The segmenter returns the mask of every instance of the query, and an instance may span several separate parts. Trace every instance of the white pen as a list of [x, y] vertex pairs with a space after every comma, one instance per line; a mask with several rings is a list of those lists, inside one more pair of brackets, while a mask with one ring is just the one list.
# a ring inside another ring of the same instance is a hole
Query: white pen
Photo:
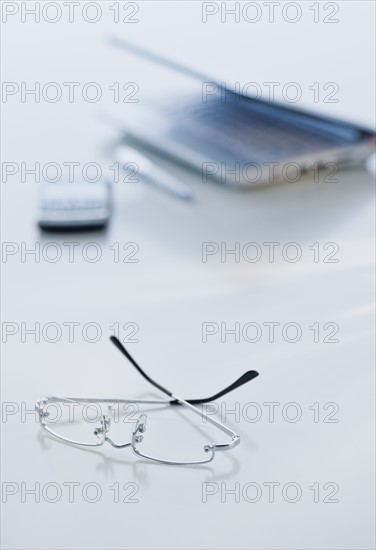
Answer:
[[[158, 165], [153, 161], [138, 150], [124, 144], [117, 147], [114, 152], [115, 160], [121, 164], [124, 170], [134, 177], [140, 176], [141, 179], [159, 187], [163, 190], [185, 200], [190, 200], [192, 197], [191, 189], [184, 183], [180, 181]], [[132, 163], [137, 166], [132, 168]]]

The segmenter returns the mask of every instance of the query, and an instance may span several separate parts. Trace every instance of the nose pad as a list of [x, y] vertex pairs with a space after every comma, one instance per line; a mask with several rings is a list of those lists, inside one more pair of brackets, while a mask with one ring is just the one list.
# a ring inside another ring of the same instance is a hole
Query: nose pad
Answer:
[[141, 443], [143, 440], [143, 435], [140, 434], [147, 432], [146, 431], [146, 426], [147, 416], [146, 414], [142, 414], [138, 419], [134, 433], [134, 442], [137, 443]]
[[136, 428], [136, 432], [143, 433], [146, 431], [147, 415], [145, 414], [143, 414], [139, 417]]
[[104, 426], [106, 434], [109, 430], [111, 425], [111, 418], [104, 415], [103, 418]]
[[98, 439], [102, 433], [107, 434], [110, 428], [111, 420], [104, 415], [101, 420], [100, 422], [100, 426], [94, 429], [94, 435], [98, 437]]

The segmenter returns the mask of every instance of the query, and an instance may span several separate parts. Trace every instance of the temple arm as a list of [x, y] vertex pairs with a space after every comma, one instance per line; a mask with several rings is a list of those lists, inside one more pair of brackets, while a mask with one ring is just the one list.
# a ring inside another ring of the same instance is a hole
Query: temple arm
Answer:
[[[209, 402], [219, 398], [241, 386], [255, 378], [260, 374], [256, 371], [247, 371], [237, 380], [229, 386], [221, 391], [209, 397], [197, 399], [186, 399], [187, 402], [191, 404], [200, 404]], [[170, 402], [170, 404], [178, 404], [176, 400]]]
[[[221, 391], [209, 397], [197, 399], [187, 399], [186, 401], [191, 404], [197, 404], [209, 402], [219, 398], [257, 377], [259, 373], [252, 370], [245, 373], [237, 380], [229, 386]], [[172, 392], [168, 390], [150, 378], [131, 356], [121, 343], [115, 336], [111, 336], [110, 339], [114, 344], [123, 354], [146, 380], [164, 393], [171, 397], [173, 396]], [[169, 404], [179, 404], [178, 400], [172, 399]]]

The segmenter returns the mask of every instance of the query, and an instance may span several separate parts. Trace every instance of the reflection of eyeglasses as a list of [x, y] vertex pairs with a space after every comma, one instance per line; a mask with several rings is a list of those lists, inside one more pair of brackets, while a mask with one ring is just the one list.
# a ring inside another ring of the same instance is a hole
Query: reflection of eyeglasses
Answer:
[[130, 355], [116, 337], [111, 337], [112, 341], [144, 378], [169, 397], [169, 399], [149, 400], [87, 398], [43, 397], [36, 404], [40, 424], [45, 430], [61, 440], [74, 444], [92, 447], [103, 445], [106, 441], [116, 448], [131, 447], [136, 454], [148, 459], [167, 464], [200, 464], [212, 461], [216, 451], [230, 450], [240, 443], [240, 437], [233, 430], [211, 417], [205, 418], [213, 426], [230, 436], [231, 441], [227, 443], [215, 443], [206, 424], [200, 423], [195, 424], [187, 420], [173, 420], [150, 416], [144, 413], [134, 420], [131, 441], [126, 443], [117, 443], [109, 436], [110, 428], [113, 433], [115, 405], [155, 405], [159, 406], [182, 405], [181, 413], [192, 412], [203, 418], [203, 412], [193, 405], [209, 402], [221, 397], [258, 376], [257, 371], [248, 371], [232, 384], [209, 398], [183, 400], [150, 378]]

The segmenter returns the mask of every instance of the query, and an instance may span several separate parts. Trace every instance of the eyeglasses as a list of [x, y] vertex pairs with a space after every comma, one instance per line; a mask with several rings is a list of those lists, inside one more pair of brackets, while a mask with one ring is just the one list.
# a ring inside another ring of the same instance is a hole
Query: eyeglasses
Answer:
[[[116, 448], [131, 447], [134, 453], [140, 457], [161, 463], [179, 465], [202, 464], [212, 461], [216, 452], [231, 450], [240, 443], [240, 436], [225, 425], [210, 416], [205, 419], [211, 426], [202, 422], [204, 412], [193, 405], [206, 403], [223, 396], [258, 376], [257, 371], [248, 371], [232, 384], [223, 390], [210, 397], [198, 399], [182, 399], [152, 379], [136, 362], [115, 336], [111, 340], [143, 377], [152, 385], [168, 396], [168, 399], [145, 400], [141, 399], [74, 398], [50, 396], [41, 398], [35, 405], [42, 428], [56, 438], [72, 444], [88, 447], [102, 446], [106, 442]], [[153, 414], [143, 412], [138, 416], [130, 419], [122, 417], [119, 411], [121, 406], [128, 408], [133, 406], [138, 412], [140, 406], [148, 408], [153, 407]], [[161, 412], [171, 406], [180, 406], [176, 409], [177, 417], [182, 415], [185, 419], [166, 419]], [[217, 429], [229, 436], [231, 441], [216, 444], [213, 428]], [[122, 442], [124, 435], [124, 423], [132, 423], [130, 441]], [[201, 418], [201, 422], [193, 422], [186, 416], [192, 413]]]

